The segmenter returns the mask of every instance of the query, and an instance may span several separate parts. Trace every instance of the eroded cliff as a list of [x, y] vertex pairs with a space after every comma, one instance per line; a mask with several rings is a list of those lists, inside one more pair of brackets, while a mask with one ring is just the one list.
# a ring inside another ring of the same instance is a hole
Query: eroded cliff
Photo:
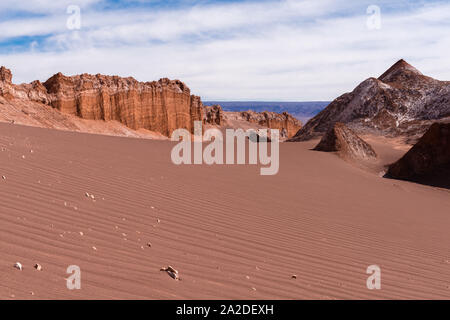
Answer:
[[193, 131], [193, 122], [197, 120], [201, 121], [203, 117], [203, 107], [200, 97], [191, 94], [189, 88], [182, 82], [178, 80], [161, 79], [153, 82], [140, 82], [131, 77], [123, 78], [116, 76], [93, 75], [87, 74], [72, 76], [65, 76], [61, 73], [54, 75], [44, 83], [37, 81], [27, 84], [16, 85], [12, 83], [12, 75], [10, 70], [0, 67], [0, 95], [11, 104], [18, 103], [37, 103], [52, 107], [64, 114], [73, 115], [83, 119], [92, 120], [115, 120], [134, 130], [145, 129], [169, 136], [175, 129], [184, 128]]

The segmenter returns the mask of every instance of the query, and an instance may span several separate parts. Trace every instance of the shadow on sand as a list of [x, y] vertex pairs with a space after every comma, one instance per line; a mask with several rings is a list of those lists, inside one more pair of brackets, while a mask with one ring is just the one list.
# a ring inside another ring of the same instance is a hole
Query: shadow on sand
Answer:
[[445, 165], [438, 168], [431, 173], [426, 174], [422, 175], [417, 175], [413, 177], [405, 179], [398, 179], [386, 174], [382, 177], [389, 179], [398, 180], [403, 180], [412, 182], [429, 186], [442, 188], [450, 190], [450, 163]]

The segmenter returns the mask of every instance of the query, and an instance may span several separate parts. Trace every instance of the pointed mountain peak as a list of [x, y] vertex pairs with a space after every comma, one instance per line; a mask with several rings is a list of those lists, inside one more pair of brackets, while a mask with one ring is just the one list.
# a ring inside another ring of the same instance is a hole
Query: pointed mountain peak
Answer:
[[403, 59], [400, 59], [400, 60], [390, 67], [386, 72], [381, 75], [378, 79], [384, 82], [396, 81], [395, 80], [399, 74], [419, 75], [423, 74], [417, 69], [408, 63]]

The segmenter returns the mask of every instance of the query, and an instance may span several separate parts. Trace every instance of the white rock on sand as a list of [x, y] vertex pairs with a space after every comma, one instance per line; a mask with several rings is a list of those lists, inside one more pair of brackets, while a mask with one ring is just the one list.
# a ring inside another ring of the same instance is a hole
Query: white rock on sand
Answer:
[[160, 269], [160, 271], [164, 271], [168, 273], [170, 277], [171, 277], [176, 280], [180, 280], [178, 271], [172, 267], [170, 266], [166, 267], [164, 267]]
[[21, 263], [20, 262], [16, 262], [14, 265], [14, 269], [15, 268], [21, 271], [23, 270], [23, 267]]

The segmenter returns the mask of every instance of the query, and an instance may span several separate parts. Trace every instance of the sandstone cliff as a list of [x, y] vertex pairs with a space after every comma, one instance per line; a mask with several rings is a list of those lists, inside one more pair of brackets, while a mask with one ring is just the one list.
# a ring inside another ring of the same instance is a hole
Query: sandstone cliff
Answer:
[[322, 135], [338, 121], [346, 124], [357, 132], [372, 132], [392, 136], [418, 137], [422, 135], [431, 124], [437, 120], [450, 117], [450, 81], [441, 81], [425, 76], [416, 69], [401, 59], [378, 78], [370, 78], [361, 83], [353, 92], [344, 94], [336, 99], [326, 108], [306, 124], [290, 141], [298, 141], [307, 140]]
[[203, 116], [203, 107], [200, 98], [191, 94], [189, 89], [182, 81], [165, 79], [151, 82], [139, 82], [132, 78], [123, 78], [115, 76], [93, 75], [85, 74], [69, 77], [59, 73], [55, 75], [42, 84], [38, 80], [28, 84], [16, 85], [12, 83], [12, 76], [9, 70], [3, 67], [0, 70], [0, 96], [7, 100], [9, 104], [17, 104], [36, 103], [57, 109], [64, 114], [73, 115], [85, 120], [103, 120], [108, 121], [115, 120], [134, 130], [144, 129], [170, 136], [174, 129], [183, 128], [193, 131], [193, 122], [197, 120], [201, 121]]
[[399, 160], [390, 166], [387, 173], [387, 177], [417, 181], [424, 179], [428, 180], [431, 178], [435, 179], [437, 178], [442, 181], [446, 181], [447, 187], [450, 187], [450, 123], [446, 124], [440, 123], [434, 123], [417, 143]]
[[355, 132], [342, 123], [336, 123], [332, 128], [328, 130], [314, 150], [329, 152], [337, 152], [339, 156], [345, 159], [369, 159], [378, 157], [370, 145], [359, 137]]

